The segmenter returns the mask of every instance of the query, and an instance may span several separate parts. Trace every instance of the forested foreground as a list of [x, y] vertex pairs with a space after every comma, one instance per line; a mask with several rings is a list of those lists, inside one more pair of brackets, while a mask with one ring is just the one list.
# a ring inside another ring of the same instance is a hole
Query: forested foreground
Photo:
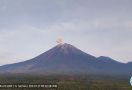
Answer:
[[26, 85], [31, 84], [39, 84], [37, 85], [42, 84], [54, 84], [58, 86], [54, 88], [24, 88], [25, 87], [21, 88], [0, 88], [0, 90], [132, 90], [132, 86], [130, 86], [129, 79], [129, 77], [124, 77], [102, 76], [37, 76], [37, 77], [32, 76], [26, 77], [28, 76], [17, 77], [19, 76], [13, 76], [9, 77], [4, 76], [0, 77], [0, 83], [3, 84], [28, 84]]

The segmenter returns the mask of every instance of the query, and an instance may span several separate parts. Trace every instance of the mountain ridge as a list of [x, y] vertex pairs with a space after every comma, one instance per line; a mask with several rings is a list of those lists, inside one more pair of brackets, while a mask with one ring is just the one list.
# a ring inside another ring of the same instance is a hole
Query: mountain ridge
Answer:
[[72, 73], [76, 74], [80, 73], [91, 74], [119, 74], [123, 75], [125, 74], [129, 75], [132, 71], [130, 68], [132, 68], [131, 63], [127, 64], [121, 63], [112, 59], [108, 57], [103, 56], [97, 57], [95, 57], [91, 55], [84, 52], [77, 48], [72, 45], [65, 43], [63, 44], [59, 44], [47, 51], [29, 60], [17, 63], [5, 65], [4, 66], [0, 66], [0, 73], [36, 73], [40, 74], [38, 73], [44, 74], [48, 73], [55, 74], [72, 74]]

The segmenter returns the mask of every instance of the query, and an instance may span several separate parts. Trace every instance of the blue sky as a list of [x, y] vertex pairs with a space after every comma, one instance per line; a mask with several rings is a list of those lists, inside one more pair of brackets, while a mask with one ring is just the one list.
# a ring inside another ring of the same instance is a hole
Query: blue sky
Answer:
[[27, 60], [32, 58], [48, 50], [56, 45], [56, 38], [62, 37], [65, 43], [69, 43], [88, 53], [97, 57], [100, 56], [108, 56], [118, 61], [123, 62], [128, 62], [132, 61], [132, 32], [132, 0], [0, 0], [0, 65], [18, 62]]

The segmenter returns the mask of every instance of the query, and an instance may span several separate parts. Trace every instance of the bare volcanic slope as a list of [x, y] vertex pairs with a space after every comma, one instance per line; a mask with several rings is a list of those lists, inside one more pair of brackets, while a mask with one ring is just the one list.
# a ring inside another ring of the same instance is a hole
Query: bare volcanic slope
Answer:
[[97, 58], [84, 52], [69, 44], [65, 44], [67, 43], [63, 44], [59, 44], [46, 52], [45, 52], [38, 56], [34, 58], [23, 62], [11, 64], [5, 65], [0, 67], [0, 73], [26, 73], [32, 74], [30, 73], [41, 74], [125, 74], [130, 75], [128, 74], [132, 73], [132, 70], [128, 69], [131, 67], [132, 68], [131, 64], [128, 65], [128, 64], [121, 63], [107, 57], [100, 56], [102, 57]]

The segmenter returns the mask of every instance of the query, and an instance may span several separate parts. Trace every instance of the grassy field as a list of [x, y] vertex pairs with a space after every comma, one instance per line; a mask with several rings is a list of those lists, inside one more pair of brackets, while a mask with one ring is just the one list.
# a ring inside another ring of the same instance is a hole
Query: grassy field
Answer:
[[123, 77], [115, 76], [102, 76], [86, 75], [69, 75], [71, 76], [67, 75], [63, 75], [45, 76], [39, 75], [41, 76], [34, 76], [30, 75], [30, 76], [25, 75], [19, 76], [20, 75], [15, 75], [8, 77], [10, 76], [2, 76], [1, 74], [0, 79], [0, 84], [6, 85], [7, 84], [21, 84], [19, 85], [23, 84], [27, 85], [32, 84], [46, 84], [51, 85], [49, 84], [57, 85], [57, 88], [0, 88], [0, 90], [132, 90], [132, 88], [129, 83], [129, 77], [121, 76]]

